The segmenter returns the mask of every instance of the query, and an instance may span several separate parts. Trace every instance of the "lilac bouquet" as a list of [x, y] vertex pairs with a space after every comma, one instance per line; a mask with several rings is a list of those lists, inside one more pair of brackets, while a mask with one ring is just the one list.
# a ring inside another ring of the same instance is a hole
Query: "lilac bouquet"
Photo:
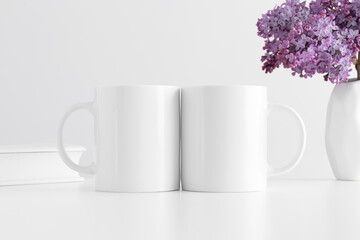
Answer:
[[266, 73], [270, 73], [281, 65], [286, 68], [290, 68], [293, 75], [299, 74], [299, 76], [304, 78], [311, 77], [316, 73], [323, 74], [326, 81], [328, 80], [337, 84], [347, 82], [350, 75], [351, 65], [354, 63], [358, 74], [356, 79], [360, 79], [360, 63], [358, 62], [360, 46], [360, 0], [350, 2], [349, 0], [317, 0], [313, 1], [307, 6], [305, 2], [301, 2], [298, 0], [286, 0], [285, 3], [269, 11], [260, 18], [257, 23], [258, 35], [265, 39], [264, 54], [261, 59], [263, 63], [263, 69]]

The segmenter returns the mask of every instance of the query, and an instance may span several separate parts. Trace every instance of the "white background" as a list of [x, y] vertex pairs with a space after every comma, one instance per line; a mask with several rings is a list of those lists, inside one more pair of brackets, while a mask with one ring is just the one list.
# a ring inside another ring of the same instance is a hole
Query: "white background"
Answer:
[[[108, 0], [101, 1], [89, 0], [57, 0], [53, 1], [31, 0], [0, 0], [0, 144], [55, 143], [56, 128], [59, 118], [66, 109], [73, 104], [82, 101], [91, 101], [93, 97], [93, 88], [98, 85], [133, 83], [180, 85], [209, 84], [255, 84], [268, 86], [270, 102], [287, 104], [293, 107], [303, 116], [308, 132], [308, 144], [303, 160], [296, 169], [282, 177], [303, 178], [334, 178], [325, 153], [324, 136], [326, 105], [333, 86], [329, 83], [322, 80], [322, 76], [317, 76], [312, 79], [302, 79], [292, 76], [289, 70], [278, 69], [272, 74], [262, 73], [260, 58], [262, 51], [263, 40], [257, 36], [256, 22], [260, 15], [283, 1], [266, 0], [256, 1], [222, 0]], [[269, 133], [269, 157], [272, 162], [279, 165], [292, 156], [297, 144], [295, 125], [287, 115], [275, 114], [270, 116]], [[83, 144], [90, 149], [92, 145], [92, 121], [89, 114], [80, 112], [71, 118], [67, 128], [66, 138], [68, 143]]]

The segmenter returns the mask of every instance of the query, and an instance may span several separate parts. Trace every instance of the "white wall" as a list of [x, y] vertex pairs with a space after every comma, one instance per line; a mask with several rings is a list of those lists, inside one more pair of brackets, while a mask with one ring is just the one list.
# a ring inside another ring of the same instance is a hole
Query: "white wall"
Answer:
[[[93, 86], [107, 84], [140, 83], [180, 85], [205, 84], [259, 84], [269, 86], [269, 101], [293, 106], [303, 117], [308, 129], [308, 144], [302, 163], [292, 172], [282, 177], [333, 178], [327, 159], [324, 146], [324, 130], [326, 106], [333, 85], [323, 81], [321, 75], [311, 79], [301, 79], [291, 76], [290, 71], [280, 69], [269, 75], [261, 71], [261, 57], [263, 40], [257, 37], [256, 22], [260, 15], [281, 1], [268, 0], [256, 1], [223, 0], [97, 0], [56, 0], [52, 1], [38, 0], [0, 0], [0, 144], [11, 144], [55, 142], [56, 126], [59, 118], [66, 108], [79, 101], [88, 101], [93, 99]], [[291, 157], [296, 145], [296, 130], [285, 114], [271, 115], [269, 153], [272, 163], [281, 164]], [[68, 125], [66, 137], [68, 143], [83, 144], [91, 148], [92, 136], [90, 114], [80, 113], [72, 117]]]

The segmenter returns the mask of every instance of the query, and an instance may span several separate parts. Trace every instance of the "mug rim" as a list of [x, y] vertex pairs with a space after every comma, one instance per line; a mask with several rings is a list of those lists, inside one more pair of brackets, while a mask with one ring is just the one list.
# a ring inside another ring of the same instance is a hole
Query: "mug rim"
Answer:
[[180, 89], [180, 87], [178, 86], [170, 85], [166, 85], [148, 84], [115, 84], [113, 85], [101, 85], [94, 87], [97, 89], [102, 89], [119, 88], [125, 87], [128, 88], [167, 88]]
[[267, 87], [262, 85], [250, 85], [232, 84], [211, 84], [207, 85], [195, 85], [185, 86], [181, 88], [184, 89], [193, 89], [210, 88], [250, 88], [263, 89], [267, 89]]

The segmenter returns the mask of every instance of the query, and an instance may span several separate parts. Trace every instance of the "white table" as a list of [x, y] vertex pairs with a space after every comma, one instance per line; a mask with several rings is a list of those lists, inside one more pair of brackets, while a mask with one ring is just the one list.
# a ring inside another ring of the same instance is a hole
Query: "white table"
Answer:
[[53, 240], [84, 239], [97, 239], [102, 240], [117, 239], [131, 240], [129, 239], [144, 240], [150, 239], [163, 240], [182, 239], [186, 240], [237, 239], [250, 239], [303, 240], [360, 239], [360, 182], [344, 182], [329, 180], [270, 180], [267, 193], [230, 193], [224, 194], [187, 192], [143, 193], [127, 194], [94, 192], [90, 186], [80, 183], [74, 183], [4, 187], [0, 187], [0, 239], [8, 240], [15, 239]]

